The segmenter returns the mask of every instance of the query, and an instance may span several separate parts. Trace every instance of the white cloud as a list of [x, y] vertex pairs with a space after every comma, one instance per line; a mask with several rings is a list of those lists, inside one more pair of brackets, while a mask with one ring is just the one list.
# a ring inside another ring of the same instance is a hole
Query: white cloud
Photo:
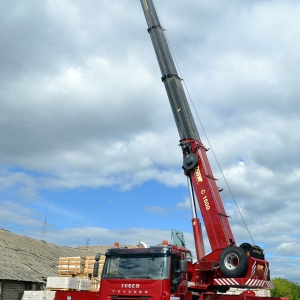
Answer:
[[191, 205], [190, 198], [188, 197], [186, 197], [183, 202], [179, 202], [176, 206], [176, 208], [181, 209], [191, 209]]
[[39, 215], [38, 217], [35, 212], [30, 209], [16, 203], [11, 203], [13, 202], [6, 200], [8, 201], [1, 201], [0, 210], [1, 227], [6, 228], [12, 224], [15, 224], [20, 228], [24, 227], [34, 229], [39, 228], [37, 227], [42, 228], [42, 222], [38, 219]]
[[[9, 219], [37, 237], [43, 224], [43, 217], [32, 206], [47, 200], [43, 192], [71, 191], [84, 187], [101, 188], [112, 186], [125, 191], [133, 190], [147, 182], [156, 182], [172, 188], [187, 184], [181, 168], [181, 149], [177, 147], [178, 136], [149, 36], [140, 3], [132, 1], [87, 1], [80, 3], [65, 1], [22, 2], [12, 5], [12, 1], [2, 1], [0, 5], [0, 65], [0, 129], [0, 183], [3, 227]], [[189, 4], [169, 0], [156, 4], [195, 106], [247, 224], [258, 242], [271, 254], [276, 274], [282, 274], [285, 259], [290, 255], [299, 256], [293, 249], [298, 244], [299, 178], [299, 85], [299, 18], [300, 6], [297, 1], [255, 1], [207, 2], [192, 0]], [[127, 231], [99, 227], [69, 228], [66, 224], [60, 230], [51, 223], [48, 234], [51, 241], [59, 243], [74, 235], [68, 242], [75, 244], [88, 238], [109, 243], [118, 239], [126, 243], [135, 243], [135, 237], [154, 244], [154, 238], [167, 236], [163, 222], [160, 229], [149, 230], [134, 228]], [[234, 204], [209, 151], [209, 155], [219, 186], [224, 188], [222, 194], [237, 240], [249, 239]], [[182, 202], [173, 204], [178, 209], [189, 209], [189, 199], [181, 197]], [[80, 219], [80, 213], [64, 211], [66, 220]], [[291, 277], [299, 281], [300, 275], [294, 268]], [[53, 204], [52, 210], [58, 215], [60, 207]], [[163, 208], [153, 205], [157, 211]]]

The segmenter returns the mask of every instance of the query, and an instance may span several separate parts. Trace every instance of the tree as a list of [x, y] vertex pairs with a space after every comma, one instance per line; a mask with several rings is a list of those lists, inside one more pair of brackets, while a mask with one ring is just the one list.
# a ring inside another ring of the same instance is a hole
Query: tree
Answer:
[[272, 279], [272, 281], [274, 284], [275, 288], [272, 290], [271, 291], [271, 296], [274, 297], [286, 297], [290, 299], [288, 300], [300, 300], [300, 285], [297, 285], [299, 284], [287, 280], [282, 278], [276, 278]]

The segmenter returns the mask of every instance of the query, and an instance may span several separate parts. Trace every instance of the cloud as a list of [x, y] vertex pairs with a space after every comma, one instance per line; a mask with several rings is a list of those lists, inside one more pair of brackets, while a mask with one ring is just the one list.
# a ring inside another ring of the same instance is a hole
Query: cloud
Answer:
[[186, 197], [183, 202], [179, 202], [176, 206], [177, 209], [189, 209], [191, 208], [191, 204], [190, 199], [189, 197]]
[[0, 216], [1, 222], [1, 226], [2, 228], [6, 228], [12, 224], [15, 224], [18, 228], [22, 228], [23, 226], [28, 228], [35, 229], [38, 227], [42, 228], [41, 227], [42, 223], [38, 218], [38, 217], [35, 212], [30, 209], [18, 204], [14, 203], [10, 201], [2, 201], [1, 204]]
[[153, 214], [163, 215], [162, 216], [167, 213], [170, 213], [169, 209], [161, 207], [162, 206], [148, 206], [144, 208], [145, 212]]
[[[49, 212], [53, 213], [47, 232], [49, 240], [60, 243], [69, 238], [68, 243], [75, 245], [90, 238], [92, 243], [111, 244], [119, 239], [125, 243], [136, 243], [139, 238], [149, 243], [156, 243], [155, 238], [165, 238], [169, 224], [155, 218], [154, 230], [137, 227], [129, 213], [128, 224], [116, 227], [88, 225], [77, 228], [74, 223], [84, 224], [94, 217], [77, 211], [75, 203], [70, 211], [61, 204], [67, 203], [80, 190], [99, 190], [97, 201], [112, 199], [110, 209], [115, 213], [129, 193], [141, 189], [145, 192], [133, 197], [127, 209], [138, 206], [138, 212], [163, 211], [168, 207], [181, 227], [186, 228], [185, 212], [189, 210], [188, 192], [179, 190], [187, 184], [181, 168], [182, 156], [178, 143], [178, 136], [142, 11], [139, 3], [127, 1], [87, 1], [80, 3], [65, 0], [39, 2], [31, 1], [15, 3], [3, 0], [0, 5], [0, 65], [0, 128], [0, 202], [4, 227], [21, 229], [28, 234], [39, 238], [44, 223], [45, 207], [51, 197]], [[274, 274], [285, 275], [298, 281], [300, 276], [296, 269], [285, 273], [285, 259], [289, 264], [300, 259], [296, 251], [299, 235], [297, 210], [299, 212], [299, 111], [299, 20], [300, 4], [296, 1], [265, 1], [221, 3], [217, 1], [204, 2], [192, 0], [189, 4], [168, 0], [161, 3], [157, 7], [189, 95], [205, 129], [205, 135], [196, 117], [203, 143], [214, 150], [219, 163], [214, 161], [212, 150], [208, 154], [219, 186], [224, 188], [222, 195], [236, 239], [242, 242], [251, 240], [234, 203], [233, 195], [256, 243], [262, 246], [271, 256]], [[151, 193], [145, 186], [150, 182], [169, 188], [171, 192], [159, 195], [158, 199], [169, 199], [163, 205], [156, 199], [140, 201]], [[119, 202], [106, 192], [108, 188], [119, 190]], [[220, 165], [233, 194], [231, 196], [217, 164]], [[185, 229], [185, 233], [192, 243], [192, 235]], [[99, 203], [95, 201], [91, 206], [98, 207]]]

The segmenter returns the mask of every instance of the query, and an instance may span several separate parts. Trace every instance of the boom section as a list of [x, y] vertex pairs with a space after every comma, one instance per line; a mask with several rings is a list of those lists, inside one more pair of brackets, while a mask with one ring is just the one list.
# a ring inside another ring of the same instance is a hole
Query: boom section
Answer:
[[148, 31], [150, 35], [158, 61], [162, 76], [162, 80], [165, 86], [168, 96], [177, 127], [179, 133], [180, 139], [191, 138], [200, 141], [200, 137], [188, 104], [181, 80], [178, 75], [163, 29], [160, 23], [152, 1], [146, 0], [141, 0], [142, 5], [148, 26]]
[[[162, 75], [162, 80], [165, 86], [180, 138], [180, 143], [183, 153], [183, 166], [185, 173], [189, 178], [196, 196], [206, 229], [212, 250], [221, 249], [235, 244], [234, 238], [231, 230], [221, 197], [206, 154], [206, 148], [202, 145], [198, 131], [188, 103], [181, 79], [178, 75], [165, 35], [164, 30], [161, 25], [152, 0], [140, 0], [142, 5], [146, 20], [148, 25], [148, 29], [154, 48]], [[203, 237], [198, 234], [200, 227], [195, 230], [193, 226], [195, 238], [196, 248], [200, 248], [197, 255], [199, 260], [203, 255], [203, 245], [200, 247], [203, 242]], [[193, 220], [196, 219], [196, 207], [192, 205], [193, 215]]]

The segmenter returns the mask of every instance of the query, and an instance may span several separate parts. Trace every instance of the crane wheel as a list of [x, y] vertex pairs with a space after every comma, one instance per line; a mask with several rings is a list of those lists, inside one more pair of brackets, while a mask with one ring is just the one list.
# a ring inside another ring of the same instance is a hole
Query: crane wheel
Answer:
[[222, 251], [219, 259], [219, 263], [220, 269], [224, 276], [228, 277], [229, 278], [236, 278], [243, 277], [246, 273], [248, 269], [248, 258], [244, 250], [238, 247], [234, 246], [229, 246]]

